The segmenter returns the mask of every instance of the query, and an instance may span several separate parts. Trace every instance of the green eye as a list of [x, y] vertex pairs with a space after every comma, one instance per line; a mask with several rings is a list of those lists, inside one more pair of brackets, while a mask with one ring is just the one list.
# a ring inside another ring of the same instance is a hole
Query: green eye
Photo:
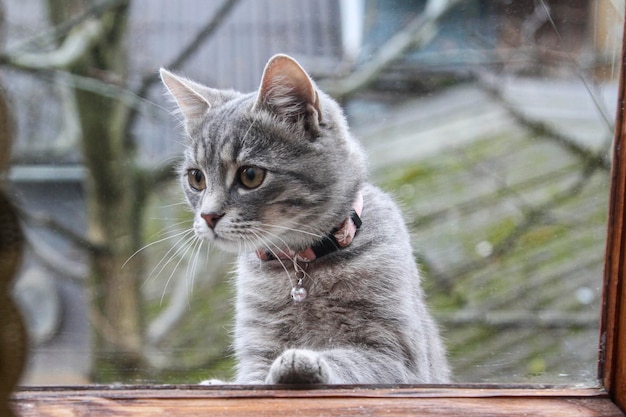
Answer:
[[203, 191], [206, 187], [206, 180], [204, 175], [201, 170], [195, 169], [191, 169], [187, 171], [187, 175], [189, 184], [194, 190], [199, 191]]
[[245, 166], [240, 168], [238, 176], [239, 181], [242, 186], [248, 189], [254, 189], [258, 187], [263, 183], [265, 176], [266, 171], [262, 168], [251, 166]]

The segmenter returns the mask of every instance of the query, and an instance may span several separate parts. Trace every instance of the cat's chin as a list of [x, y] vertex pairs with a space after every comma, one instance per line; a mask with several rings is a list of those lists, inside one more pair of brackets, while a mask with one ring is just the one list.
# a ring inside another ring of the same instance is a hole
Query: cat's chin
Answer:
[[[268, 239], [262, 240], [258, 240], [250, 236], [240, 239], [239, 235], [235, 235], [228, 233], [214, 233], [200, 232], [196, 231], [196, 236], [210, 243], [214, 246], [225, 252], [239, 254], [255, 252], [260, 249], [271, 248], [276, 252], [280, 252], [284, 248], [304, 248], [312, 244], [307, 241], [291, 240], [286, 236], [278, 236], [278, 243], [272, 241]], [[228, 238], [233, 235], [233, 238]]]
[[256, 247], [251, 246], [249, 242], [233, 241], [218, 237], [210, 240], [213, 244], [221, 250], [225, 252], [237, 254], [248, 252], [252, 252], [256, 250]]

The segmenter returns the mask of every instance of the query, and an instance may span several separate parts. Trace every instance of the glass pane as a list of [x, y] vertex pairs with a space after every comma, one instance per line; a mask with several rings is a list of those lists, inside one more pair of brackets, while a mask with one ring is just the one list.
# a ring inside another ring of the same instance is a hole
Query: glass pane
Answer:
[[90, 4], [76, 0], [4, 2], [4, 59], [2, 83], [15, 120], [8, 193], [19, 209], [28, 244], [14, 294], [29, 327], [31, 347], [23, 385], [105, 382], [136, 383], [195, 383], [208, 378], [232, 379], [233, 256], [193, 236], [192, 219], [174, 169], [179, 164], [185, 143], [183, 127], [157, 75], [161, 66], [211, 87], [249, 92], [258, 88], [266, 61], [277, 52], [294, 56], [324, 90], [342, 104], [353, 133], [361, 140], [368, 157], [371, 181], [394, 196], [403, 209], [431, 311], [442, 332], [455, 382], [519, 382], [595, 385], [611, 144], [616, 106], [624, 5], [622, 0], [574, 1], [451, 1], [421, 0], [263, 1], [141, 0]]

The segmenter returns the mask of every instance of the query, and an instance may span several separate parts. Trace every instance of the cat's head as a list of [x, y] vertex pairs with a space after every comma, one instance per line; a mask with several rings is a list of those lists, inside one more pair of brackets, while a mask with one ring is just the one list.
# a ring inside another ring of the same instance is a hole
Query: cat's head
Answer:
[[199, 237], [213, 241], [223, 249], [231, 251], [252, 250], [263, 247], [300, 249], [309, 246], [336, 226], [349, 214], [352, 203], [365, 178], [365, 165], [363, 153], [358, 143], [350, 134], [342, 111], [334, 101], [319, 90], [311, 79], [295, 60], [285, 55], [277, 55], [270, 59], [264, 71], [259, 91], [248, 95], [229, 90], [212, 89], [162, 70], [161, 77], [183, 116], [187, 139], [184, 160], [179, 171], [182, 185], [188, 202], [194, 212], [194, 230]]

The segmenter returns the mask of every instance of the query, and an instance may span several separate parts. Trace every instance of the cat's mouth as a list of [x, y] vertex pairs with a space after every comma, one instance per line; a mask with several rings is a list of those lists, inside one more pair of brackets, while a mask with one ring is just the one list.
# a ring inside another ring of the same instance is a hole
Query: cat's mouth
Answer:
[[199, 230], [195, 229], [196, 236], [215, 245], [223, 251], [238, 254], [245, 252], [255, 252], [258, 248], [263, 246], [263, 243], [259, 242], [250, 238], [244, 238], [238, 235], [231, 237], [228, 232], [221, 233], [218, 231], [210, 230]]
[[[287, 253], [296, 253], [312, 245], [311, 238], [314, 234], [306, 231], [299, 233], [297, 237], [292, 233], [285, 233], [284, 229], [295, 230], [291, 227], [283, 226], [275, 226], [272, 230], [256, 225], [233, 224], [226, 219], [221, 220], [215, 227], [209, 227], [204, 219], [199, 219], [194, 224], [194, 232], [197, 237], [213, 244], [224, 251], [237, 254], [252, 252], [263, 251], [270, 253], [275, 257], [282, 257], [276, 254]], [[318, 238], [325, 236], [314, 236]]]
[[241, 251], [245, 251], [245, 249], [241, 242], [233, 241], [223, 238], [218, 235], [216, 235], [213, 241], [219, 248], [227, 252], [236, 253], [240, 253]]

